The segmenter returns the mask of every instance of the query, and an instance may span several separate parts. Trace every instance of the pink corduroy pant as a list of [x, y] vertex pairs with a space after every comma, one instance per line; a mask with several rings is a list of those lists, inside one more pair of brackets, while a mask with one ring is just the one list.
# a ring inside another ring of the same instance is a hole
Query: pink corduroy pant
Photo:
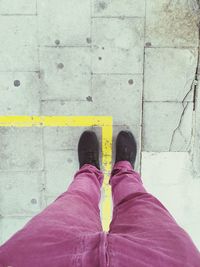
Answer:
[[39, 214], [34, 217], [19, 231], [0, 247], [0, 266], [5, 267], [9, 266], [16, 267], [200, 267], [200, 254], [189, 236], [176, 222], [165, 207], [153, 196], [145, 191], [143, 186], [140, 175], [132, 169], [131, 164], [127, 161], [119, 161], [113, 168], [110, 179], [110, 183], [112, 187], [113, 205], [113, 216], [109, 232], [104, 232], [101, 225], [99, 205], [100, 197], [100, 190], [103, 180], [103, 176], [102, 172], [92, 165], [86, 164], [75, 174], [74, 178], [67, 191], [62, 194], [51, 204]]

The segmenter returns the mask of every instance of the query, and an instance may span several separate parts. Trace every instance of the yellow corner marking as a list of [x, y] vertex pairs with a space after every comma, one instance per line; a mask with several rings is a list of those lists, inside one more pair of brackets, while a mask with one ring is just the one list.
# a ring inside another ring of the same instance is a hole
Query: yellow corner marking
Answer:
[[103, 189], [105, 194], [105, 197], [102, 204], [102, 223], [104, 231], [108, 231], [111, 218], [111, 191], [109, 183], [109, 176], [111, 171], [112, 157], [112, 116], [0, 116], [0, 127], [65, 127], [67, 126], [71, 127], [92, 126], [97, 126], [102, 127], [102, 164], [104, 175]]

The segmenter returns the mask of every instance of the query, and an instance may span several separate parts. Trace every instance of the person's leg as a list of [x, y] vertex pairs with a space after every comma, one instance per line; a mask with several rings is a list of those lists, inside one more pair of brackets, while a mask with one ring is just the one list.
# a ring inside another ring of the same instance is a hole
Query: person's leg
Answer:
[[163, 206], [161, 202], [152, 195], [147, 192], [143, 186], [140, 174], [134, 170], [132, 164], [126, 160], [121, 160], [116, 162], [113, 168], [110, 179], [110, 183], [112, 187], [113, 205], [113, 218], [110, 227], [108, 238], [109, 249], [110, 267], [118, 266], [157, 267], [181, 267], [185, 266], [196, 267], [200, 266], [200, 255], [197, 249], [188, 235], [182, 228], [178, 226], [176, 222], [167, 209]]
[[[51, 204], [39, 214], [34, 217], [19, 231], [0, 247], [0, 262], [3, 266], [22, 267], [63, 267], [85, 266], [94, 267], [98, 266], [99, 247], [98, 247], [101, 237], [102, 229], [99, 209], [100, 193], [100, 189], [103, 179], [103, 174], [96, 166], [82, 162], [80, 165], [80, 170], [75, 174], [74, 178], [67, 191], [62, 194]], [[56, 176], [55, 178], [55, 187], [56, 185]]]

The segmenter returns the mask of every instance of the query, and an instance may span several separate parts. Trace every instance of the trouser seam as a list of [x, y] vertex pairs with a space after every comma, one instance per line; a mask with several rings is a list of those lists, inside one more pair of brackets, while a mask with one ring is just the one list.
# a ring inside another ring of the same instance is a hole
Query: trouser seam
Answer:
[[102, 231], [100, 234], [100, 238], [99, 253], [99, 263], [100, 263], [99, 267], [106, 267], [110, 266], [108, 264], [109, 262], [107, 250], [107, 232]]

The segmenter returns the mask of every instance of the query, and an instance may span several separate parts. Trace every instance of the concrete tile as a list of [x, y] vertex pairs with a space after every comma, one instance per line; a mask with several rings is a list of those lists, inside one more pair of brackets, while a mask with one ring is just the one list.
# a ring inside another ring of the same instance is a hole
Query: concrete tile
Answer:
[[144, 26], [144, 22], [142, 18], [94, 18], [92, 21], [92, 71], [95, 73], [121, 73], [125, 74], [130, 73], [143, 73], [143, 58]]
[[151, 48], [146, 50], [145, 66], [144, 93], [144, 97], [145, 101], [182, 101], [184, 98], [188, 101], [193, 101], [193, 88], [191, 87], [195, 77], [196, 68], [197, 64], [197, 56], [198, 52], [197, 49], [188, 49], [166, 48]]
[[190, 157], [188, 152], [142, 152], [142, 175], [145, 180], [146, 185], [151, 187], [158, 186], [170, 186], [179, 185], [183, 183], [187, 183], [191, 178], [191, 172]]
[[9, 172], [11, 171], [4, 172], [0, 171], [0, 200], [1, 198], [0, 207], [0, 212], [2, 216], [9, 215], [21, 215], [34, 214], [40, 211], [40, 200], [41, 194], [40, 196], [41, 187], [43, 181], [42, 172]]
[[146, 152], [142, 152], [142, 178], [146, 189], [160, 200], [170, 212], [176, 220], [181, 227], [188, 231], [195, 243], [199, 246], [199, 240], [197, 232], [197, 226], [200, 222], [200, 212], [199, 207], [197, 204], [199, 201], [200, 179], [193, 179], [192, 172], [192, 166], [189, 153], [185, 152], [164, 152], [158, 153]]
[[145, 187], [148, 192], [152, 194], [160, 200], [166, 207], [175, 218], [180, 223], [184, 217], [184, 207], [186, 200], [184, 197], [184, 192], [188, 182], [190, 179], [188, 167], [188, 157], [185, 151], [185, 154], [180, 152], [154, 153], [142, 152], [142, 177]]
[[40, 85], [37, 73], [27, 72], [10, 72], [2, 73], [1, 71], [0, 76], [0, 115], [39, 115], [40, 111]]
[[157, 0], [147, 0], [146, 5], [146, 43], [151, 43], [152, 46], [161, 47], [189, 47], [198, 47], [198, 7], [196, 1], [179, 1]]
[[7, 128], [0, 128], [1, 151], [0, 152], [0, 170], [21, 171], [28, 171], [26, 170], [35, 171], [42, 170], [43, 166], [42, 149], [42, 137], [41, 133], [42, 133], [40, 128], [11, 128], [5, 127]]
[[92, 109], [93, 103], [90, 101], [66, 101], [60, 100], [62, 101], [42, 101], [41, 105], [41, 109], [42, 115], [50, 115], [73, 116], [88, 116], [93, 115], [92, 113]]
[[78, 155], [76, 150], [71, 150], [51, 151], [47, 151], [49, 150], [45, 151], [45, 165], [46, 187], [46, 195], [51, 196], [57, 196], [67, 190], [67, 189], [69, 185], [72, 181], [75, 173], [78, 169]]
[[52, 46], [59, 42], [60, 46], [64, 46], [68, 45], [73, 46], [79, 46], [88, 45], [87, 41], [90, 36], [90, 0], [86, 0], [78, 1], [79, 0], [70, 1], [60, 0], [59, 4], [52, 0], [45, 0], [41, 1], [38, 1], [39, 27], [39, 35], [40, 45], [45, 45]]
[[0, 240], [0, 245], [1, 245], [9, 239], [18, 231], [22, 229], [25, 225], [31, 218], [32, 217], [2, 217], [4, 218], [0, 218], [1, 231]]
[[93, 16], [98, 17], [109, 16], [107, 17], [120, 16], [126, 16], [131, 17], [129, 16], [138, 17], [143, 17], [145, 14], [145, 1], [141, 0], [142, 1], [132, 0], [127, 0], [123, 1], [117, 0], [113, 1], [105, 0], [104, 1], [100, 0], [93, 0]]
[[131, 125], [135, 125], [135, 126], [140, 124], [140, 118], [142, 95], [142, 75], [93, 75], [92, 82], [92, 96], [94, 105], [93, 106], [93, 114], [98, 115], [113, 116], [113, 124], [116, 125], [124, 125], [122, 124]]
[[192, 120], [193, 108], [193, 104], [189, 102], [185, 103], [183, 109], [182, 103], [170, 102], [145, 102], [144, 105], [143, 135], [142, 140], [142, 151], [158, 152], [167, 151], [188, 151], [190, 147], [191, 135]]
[[0, 3], [0, 14], [36, 14], [36, 0], [1, 0]]
[[77, 149], [78, 142], [80, 137], [83, 132], [84, 131], [89, 129], [90, 130], [94, 128], [92, 127], [45, 127], [44, 130], [44, 145], [45, 149], [52, 150], [64, 150], [68, 149], [73, 150]]
[[0, 55], [1, 60], [0, 63], [0, 71], [36, 71], [39, 69], [38, 64], [37, 39], [37, 23], [36, 16], [0, 16], [0, 30], [1, 34]]
[[80, 99], [85, 100], [90, 95], [91, 75], [91, 71], [90, 48], [64, 47], [66, 48], [41, 48], [40, 51], [41, 85], [41, 95], [42, 99], [65, 99], [74, 100]]

